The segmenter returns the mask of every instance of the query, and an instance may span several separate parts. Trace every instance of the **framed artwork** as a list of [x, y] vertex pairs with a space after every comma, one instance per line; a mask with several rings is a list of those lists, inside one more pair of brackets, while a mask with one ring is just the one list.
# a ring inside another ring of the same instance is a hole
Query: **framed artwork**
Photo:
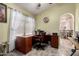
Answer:
[[4, 4], [0, 3], [0, 22], [4, 22], [3, 23], [7, 22], [7, 6]]

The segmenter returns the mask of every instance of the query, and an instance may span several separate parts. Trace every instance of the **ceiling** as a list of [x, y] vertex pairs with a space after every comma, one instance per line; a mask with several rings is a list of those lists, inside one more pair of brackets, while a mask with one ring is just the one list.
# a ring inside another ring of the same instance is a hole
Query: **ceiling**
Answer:
[[[16, 3], [16, 5], [17, 5], [28, 11], [34, 15], [36, 15], [49, 8], [50, 7], [54, 6], [55, 5], [57, 4], [53, 3]], [[39, 4], [40, 4], [40, 5], [39, 6]]]

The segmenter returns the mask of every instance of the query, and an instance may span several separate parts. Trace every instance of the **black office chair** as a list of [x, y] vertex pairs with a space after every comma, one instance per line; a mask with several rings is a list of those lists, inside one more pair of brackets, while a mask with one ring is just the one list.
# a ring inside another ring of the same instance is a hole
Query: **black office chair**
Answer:
[[34, 48], [38, 49], [37, 50], [41, 49], [39, 50], [46, 50], [44, 49], [45, 47], [44, 42], [44, 38], [45, 32], [40, 30], [39, 33], [40, 34], [35, 37], [38, 37], [34, 40], [36, 40], [35, 46], [34, 44]]
[[77, 33], [77, 36], [76, 36], [79, 44], [79, 33]]

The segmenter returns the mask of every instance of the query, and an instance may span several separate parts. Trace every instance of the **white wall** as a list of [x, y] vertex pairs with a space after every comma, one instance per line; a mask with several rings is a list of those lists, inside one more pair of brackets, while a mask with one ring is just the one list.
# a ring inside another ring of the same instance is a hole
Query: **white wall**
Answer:
[[[65, 3], [61, 5], [54, 6], [43, 12], [42, 12], [35, 17], [36, 19], [36, 29], [40, 29], [50, 33], [57, 32], [59, 32], [59, 26], [60, 22], [59, 24], [60, 20], [60, 16], [66, 13], [72, 13], [75, 17], [75, 4], [69, 3], [71, 4]], [[48, 17], [49, 18], [49, 22], [48, 23], [44, 23], [43, 20], [44, 17]]]

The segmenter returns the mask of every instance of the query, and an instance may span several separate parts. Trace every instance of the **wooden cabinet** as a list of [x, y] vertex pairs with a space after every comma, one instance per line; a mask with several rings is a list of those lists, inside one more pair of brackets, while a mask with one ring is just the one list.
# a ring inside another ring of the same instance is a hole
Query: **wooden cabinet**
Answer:
[[59, 44], [59, 42], [58, 35], [54, 34], [51, 36], [51, 46], [55, 48], [58, 48]]
[[32, 46], [32, 37], [21, 37], [19, 36], [16, 38], [15, 49], [25, 54], [29, 52], [30, 50], [31, 52]]

